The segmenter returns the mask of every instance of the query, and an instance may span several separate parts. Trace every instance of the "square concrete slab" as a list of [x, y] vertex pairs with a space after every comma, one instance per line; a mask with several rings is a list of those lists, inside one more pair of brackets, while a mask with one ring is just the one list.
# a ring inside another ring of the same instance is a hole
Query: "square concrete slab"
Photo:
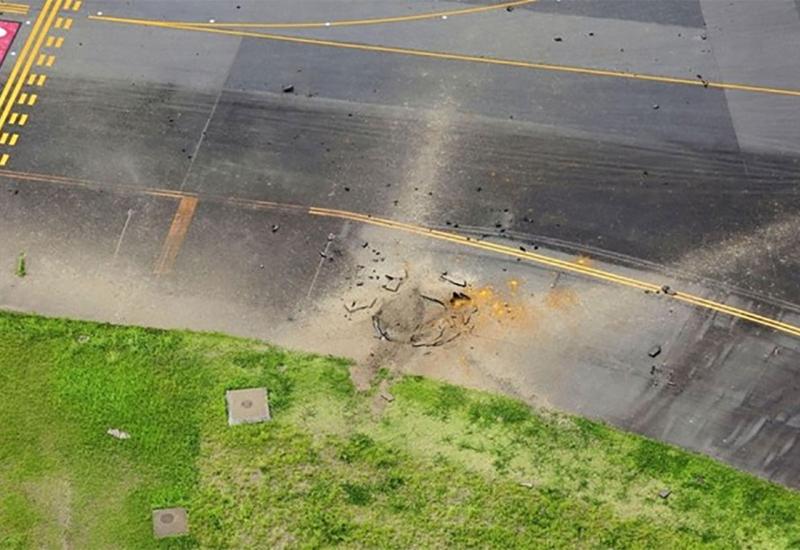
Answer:
[[164, 509], [153, 510], [152, 515], [154, 537], [158, 539], [162, 538], [178, 536], [188, 534], [189, 529], [188, 524], [188, 516], [185, 508], [170, 508]]
[[249, 388], [251, 389], [232, 390], [226, 391], [226, 398], [228, 410], [228, 421], [229, 425], [236, 425], [246, 423], [256, 423], [270, 420], [266, 388]]

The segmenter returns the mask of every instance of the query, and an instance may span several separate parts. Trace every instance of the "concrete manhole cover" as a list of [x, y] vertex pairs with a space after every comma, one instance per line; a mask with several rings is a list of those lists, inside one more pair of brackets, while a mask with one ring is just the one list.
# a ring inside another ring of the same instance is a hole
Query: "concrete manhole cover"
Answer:
[[185, 535], [189, 532], [188, 523], [188, 516], [185, 508], [170, 508], [168, 509], [160, 509], [152, 511], [153, 531], [155, 538], [162, 538]]
[[236, 425], [246, 423], [256, 423], [270, 420], [270, 416], [268, 404], [267, 392], [265, 388], [249, 388], [251, 389], [230, 390], [226, 392], [226, 398], [228, 413], [228, 421], [229, 425]]

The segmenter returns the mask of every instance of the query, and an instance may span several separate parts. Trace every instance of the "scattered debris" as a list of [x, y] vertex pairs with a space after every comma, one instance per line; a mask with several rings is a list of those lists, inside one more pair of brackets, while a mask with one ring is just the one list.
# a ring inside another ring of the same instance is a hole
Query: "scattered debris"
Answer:
[[285, 93], [292, 93], [294, 90], [294, 85], [289, 84], [291, 85], [286, 85], [282, 87], [282, 91]]
[[655, 358], [656, 357], [661, 353], [662, 349], [660, 345], [655, 345], [648, 350], [648, 354], [651, 358]]
[[658, 496], [663, 499], [667, 499], [671, 494], [671, 490], [667, 488], [666, 488], [659, 491]]
[[363, 310], [372, 308], [375, 304], [378, 299], [374, 298], [370, 303], [357, 303], [354, 299], [350, 305], [346, 304], [344, 306], [348, 313], [352, 313]]
[[660, 105], [658, 104], [653, 104], [652, 109], [654, 110], [658, 110], [660, 109]]
[[672, 288], [668, 285], [663, 285], [661, 288], [661, 292], [668, 295], [673, 296], [677, 295], [677, 292], [671, 289]]
[[449, 276], [447, 271], [441, 274], [440, 279], [447, 282], [459, 287], [466, 288], [467, 284], [466, 280], [460, 279], [455, 279]]
[[88, 335], [79, 335], [77, 339], [77, 342], [81, 344], [84, 344], [89, 342], [90, 338]]
[[554, 40], [556, 42], [561, 42], [564, 40], [560, 37], [554, 37], [553, 41]]
[[519, 485], [526, 488], [531, 489], [535, 488], [534, 487], [534, 484], [531, 482], [520, 482]]
[[125, 440], [130, 439], [130, 434], [124, 431], [114, 428], [109, 428], [106, 433], [111, 436], [121, 440]]
[[281, 227], [277, 224], [273, 224], [271, 227], [271, 229], [272, 233], [276, 233], [279, 229]]

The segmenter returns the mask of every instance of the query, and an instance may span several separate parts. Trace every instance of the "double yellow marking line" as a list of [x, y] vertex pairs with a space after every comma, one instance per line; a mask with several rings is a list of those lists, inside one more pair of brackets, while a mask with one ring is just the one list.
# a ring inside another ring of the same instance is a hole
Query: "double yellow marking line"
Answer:
[[[59, 16], [62, 9], [76, 11], [81, 5], [81, 1], [71, 0], [45, 0], [44, 4], [0, 94], [0, 145], [13, 146], [18, 142], [19, 134], [4, 132], [6, 124], [24, 126], [28, 120], [28, 114], [12, 111], [17, 106], [33, 107], [38, 99], [38, 94], [24, 91], [22, 86], [43, 87], [47, 79], [45, 74], [35, 74], [31, 72], [33, 65], [45, 68], [53, 67], [56, 56], [41, 50], [45, 48], [57, 49], [63, 47], [64, 37], [49, 35], [51, 28], [55, 27], [59, 29], [68, 30], [72, 24], [72, 19]], [[9, 154], [4, 152], [0, 156], [0, 167], [6, 166], [10, 158]]]
[[[359, 26], [398, 23], [465, 15], [512, 8], [533, 3], [538, 0], [516, 0], [495, 4], [466, 8], [401, 16], [395, 16], [361, 19], [307, 22], [267, 22], [263, 23], [253, 22], [200, 22], [178, 21], [163, 21], [169, 24], [213, 28], [247, 28], [290, 29], [302, 29], [332, 27]], [[143, 19], [138, 19], [138, 21], [150, 21]]]
[[[468, 236], [433, 229], [370, 215], [334, 209], [241, 198], [204, 195], [204, 199], [255, 209], [276, 209], [307, 213], [311, 215], [348, 220], [452, 243], [531, 262], [551, 268], [653, 294], [662, 293], [662, 285], [590, 267], [576, 261], [568, 261], [499, 244], [476, 240]], [[176, 199], [180, 202], [169, 231], [167, 239], [155, 266], [156, 273], [168, 272], [185, 238], [200, 197], [195, 194], [175, 190], [104, 184], [99, 182], [52, 175], [6, 170], [0, 170], [0, 176], [17, 180], [43, 182], [95, 190], [122, 190], [129, 193]], [[704, 309], [713, 311], [751, 322], [796, 337], [800, 337], [800, 327], [739, 308], [681, 291], [672, 290], [662, 296]]]
[[233, 36], [255, 38], [289, 43], [391, 54], [510, 67], [516, 68], [625, 79], [726, 90], [796, 97], [800, 97], [800, 89], [782, 88], [740, 83], [718, 82], [695, 79], [586, 67], [564, 65], [463, 54], [349, 42], [218, 28], [195, 23], [187, 24], [160, 21], [103, 16], [90, 16], [89, 19], [108, 22]]
[[[482, 241], [478, 241], [463, 235], [431, 229], [387, 219], [345, 211], [324, 208], [310, 207], [307, 212], [312, 215], [344, 219], [414, 234], [530, 261], [553, 268], [655, 294], [662, 292], [663, 286], [649, 282], [620, 275], [608, 271], [592, 268], [573, 261], [560, 260], [541, 254], [526, 251], [503, 245]], [[664, 295], [670, 298], [702, 308], [729, 315], [785, 333], [800, 337], [800, 327], [738, 308], [680, 291], [671, 290]]]
[[29, 11], [29, 6], [25, 4], [2, 2], [0, 2], [0, 13], [5, 13], [23, 15], [27, 15]]

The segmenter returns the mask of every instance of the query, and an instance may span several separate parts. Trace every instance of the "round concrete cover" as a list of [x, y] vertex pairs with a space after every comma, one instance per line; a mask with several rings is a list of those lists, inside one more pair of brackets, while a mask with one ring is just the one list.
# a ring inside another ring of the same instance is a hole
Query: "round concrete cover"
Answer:
[[249, 388], [251, 389], [230, 390], [226, 392], [226, 399], [228, 411], [228, 421], [229, 425], [234, 425], [246, 423], [256, 423], [270, 420], [270, 416], [267, 396], [267, 392], [265, 388]]

